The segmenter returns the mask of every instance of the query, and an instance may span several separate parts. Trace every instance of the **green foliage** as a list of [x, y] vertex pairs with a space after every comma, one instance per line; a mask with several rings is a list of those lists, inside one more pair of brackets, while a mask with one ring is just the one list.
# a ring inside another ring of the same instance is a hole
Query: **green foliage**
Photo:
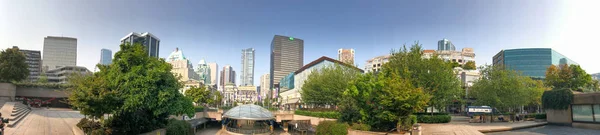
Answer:
[[212, 97], [213, 101], [214, 102], [212, 102], [214, 106], [217, 106], [221, 104], [222, 102], [223, 96], [219, 91], [215, 90], [215, 92], [214, 90], [212, 94], [213, 98]]
[[191, 127], [190, 123], [186, 122], [187, 121], [180, 120], [170, 119], [166, 127], [166, 134], [169, 135], [193, 135], [193, 130]]
[[335, 119], [339, 119], [341, 115], [339, 112], [332, 111], [324, 112], [314, 112], [310, 111], [296, 110], [294, 113], [294, 114], [299, 115], [310, 116], [315, 117], [326, 118]]
[[202, 87], [196, 87], [194, 86], [185, 91], [185, 96], [190, 98], [191, 99], [197, 104], [195, 105], [200, 105], [203, 103], [209, 104], [214, 101], [213, 100], [212, 96], [211, 91], [207, 90], [206, 87], [200, 86]]
[[545, 109], [564, 110], [568, 109], [568, 108], [572, 102], [573, 98], [573, 94], [571, 90], [563, 88], [564, 89], [556, 89], [544, 92], [542, 98], [542, 102], [544, 110]]
[[308, 104], [319, 105], [331, 105], [335, 106], [340, 102], [343, 91], [347, 88], [349, 82], [355, 78], [360, 72], [359, 70], [353, 67], [348, 67], [340, 65], [336, 65], [332, 66], [328, 66], [321, 69], [314, 69], [308, 77], [302, 87], [301, 93], [303, 102]]
[[452, 62], [450, 63], [452, 68], [458, 67], [462, 67], [460, 65], [460, 63], [456, 62]]
[[417, 115], [417, 119], [419, 123], [447, 123], [451, 121], [451, 116], [449, 115]]
[[6, 49], [1, 51], [0, 54], [0, 82], [18, 82], [27, 78], [29, 74], [28, 65], [25, 63], [26, 57], [24, 53], [20, 52], [18, 48], [8, 48]]
[[481, 68], [481, 76], [479, 80], [477, 80], [471, 88], [470, 96], [477, 99], [474, 103], [476, 105], [488, 105], [503, 110], [529, 104], [540, 98], [538, 97], [540, 93], [545, 89], [541, 83], [535, 81], [528, 77], [524, 76], [513, 70], [505, 69], [500, 66], [492, 66], [488, 65]]
[[463, 69], [468, 70], [475, 70], [477, 68], [475, 62], [473, 61], [469, 61], [465, 63], [462, 67]]
[[321, 121], [317, 127], [316, 131], [316, 135], [346, 135], [348, 134], [347, 129], [348, 131], [348, 125], [343, 123], [339, 123], [335, 121]]
[[579, 65], [568, 65], [564, 64], [558, 66], [552, 65], [546, 69], [546, 75], [545, 84], [554, 88], [570, 88], [570, 89], [583, 92], [584, 91], [599, 91], [598, 85], [599, 87], [598, 81], [594, 81], [591, 76], [584, 71]]
[[66, 89], [72, 86], [70, 84], [66, 84], [48, 83], [39, 83], [21, 82], [16, 82], [18, 83], [14, 83], [17, 87], [34, 88], [41, 88], [58, 89]]
[[398, 130], [409, 131], [410, 131], [413, 125], [417, 123], [417, 117], [414, 115], [410, 115], [408, 116], [403, 116], [399, 117], [398, 128]]
[[[179, 91], [182, 86], [174, 75], [170, 72], [172, 67], [162, 59], [159, 59], [149, 56], [142, 45], [138, 44], [131, 45], [127, 44], [121, 44], [119, 52], [116, 52], [112, 65], [97, 65], [100, 71], [88, 76], [79, 75], [74, 76], [69, 83], [72, 87], [68, 89], [71, 93], [69, 96], [69, 103], [80, 110], [80, 113], [90, 116], [94, 119], [98, 119], [103, 120], [103, 124], [111, 129], [113, 134], [137, 134], [151, 131], [166, 126], [168, 115], [179, 115], [186, 114], [191, 117], [194, 113], [194, 110], [191, 99], [185, 98]], [[104, 114], [113, 114], [105, 121]]]
[[204, 111], [204, 107], [202, 106], [196, 106], [194, 108], [196, 113], [197, 112], [203, 112]]
[[371, 127], [369, 125], [365, 124], [354, 123], [350, 128], [356, 130], [366, 131], [370, 131], [371, 129]]
[[423, 112], [419, 112], [417, 113], [413, 113], [413, 115], [418, 115], [416, 116], [421, 115], [450, 115], [447, 113], [442, 113], [438, 112], [432, 113]]
[[48, 83], [48, 79], [46, 74], [45, 76], [45, 73], [41, 73], [41, 74], [38, 80], [38, 83], [43, 83], [41, 84], [45, 83]]
[[548, 116], [544, 113], [539, 113], [541, 114], [536, 114], [535, 117], [535, 119], [546, 119], [547, 117]]
[[92, 133], [93, 130], [101, 128], [101, 124], [100, 123], [96, 121], [92, 121], [86, 118], [83, 118], [75, 125], [80, 128], [85, 132], [83, 133]]

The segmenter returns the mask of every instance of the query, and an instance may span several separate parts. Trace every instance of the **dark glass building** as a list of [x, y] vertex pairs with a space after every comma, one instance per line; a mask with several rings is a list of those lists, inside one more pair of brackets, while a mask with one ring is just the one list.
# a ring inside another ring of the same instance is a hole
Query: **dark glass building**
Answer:
[[297, 70], [303, 66], [303, 57], [304, 47], [303, 40], [297, 38], [278, 35], [275, 35], [271, 43], [270, 68], [270, 89], [276, 89], [272, 86], [279, 83], [280, 80], [288, 74]]
[[153, 57], [157, 57], [158, 59], [159, 55], [160, 39], [150, 33], [146, 32], [144, 33], [137, 33], [133, 32], [129, 34], [121, 39], [121, 43], [127, 43], [125, 42], [134, 43], [140, 43], [144, 46], [145, 46], [148, 51], [148, 54]]
[[496, 54], [493, 58], [493, 65], [503, 65], [510, 69], [518, 71], [525, 75], [535, 79], [544, 79], [546, 70], [550, 65], [573, 64], [578, 64], [561, 54], [549, 48], [525, 48], [523, 49], [515, 49], [503, 50]]

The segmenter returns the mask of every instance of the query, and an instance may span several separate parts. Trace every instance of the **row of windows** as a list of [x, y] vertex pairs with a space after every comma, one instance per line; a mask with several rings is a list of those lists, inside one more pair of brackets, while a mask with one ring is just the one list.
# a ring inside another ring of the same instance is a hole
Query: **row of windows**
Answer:
[[572, 115], [573, 121], [586, 122], [600, 122], [600, 105], [596, 104], [597, 105], [572, 105]]

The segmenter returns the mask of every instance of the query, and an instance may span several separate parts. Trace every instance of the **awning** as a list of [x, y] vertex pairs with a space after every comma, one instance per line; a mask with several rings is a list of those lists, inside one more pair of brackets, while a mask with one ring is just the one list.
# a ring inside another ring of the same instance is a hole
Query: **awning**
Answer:
[[286, 103], [284, 104], [295, 104], [299, 103], [300, 99], [298, 98], [294, 98], [292, 99], [288, 99]]

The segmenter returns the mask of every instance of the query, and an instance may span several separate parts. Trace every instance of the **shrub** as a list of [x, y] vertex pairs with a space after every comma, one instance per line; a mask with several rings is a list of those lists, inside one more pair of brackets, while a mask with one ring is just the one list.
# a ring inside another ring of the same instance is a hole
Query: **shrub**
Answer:
[[434, 116], [428, 115], [417, 115], [417, 121], [421, 123], [447, 123], [451, 121], [451, 116], [447, 115], [432, 115]]
[[317, 127], [316, 131], [316, 135], [344, 135], [348, 134], [347, 129], [348, 129], [348, 125], [343, 123], [339, 123], [335, 121], [321, 121]]
[[195, 112], [203, 112], [204, 111], [204, 107], [202, 106], [195, 106]]
[[547, 117], [547, 115], [543, 113], [539, 114], [537, 114], [535, 115], [535, 119], [546, 119]]
[[[432, 113], [423, 112], [419, 112], [417, 113], [413, 113], [413, 115], [418, 115], [416, 116], [421, 115], [432, 115]], [[450, 115], [448, 113], [436, 112], [434, 112], [433, 115]]]
[[188, 122], [180, 120], [172, 119], [170, 119], [167, 125], [166, 130], [166, 134], [171, 135], [191, 135], [194, 134], [190, 131], [192, 131], [191, 125]]
[[329, 112], [315, 112], [307, 111], [297, 110], [296, 109], [295, 114], [300, 115], [316, 117], [329, 118], [333, 119], [337, 119], [341, 117], [341, 114], [338, 112], [331, 111]]
[[573, 94], [570, 89], [553, 89], [555, 90], [545, 91], [542, 96], [542, 104], [543, 108], [547, 109], [562, 110], [567, 110], [570, 105], [573, 99]]
[[93, 134], [93, 131], [103, 128], [102, 127], [100, 123], [100, 122], [90, 120], [86, 118], [82, 118], [76, 125], [78, 127], [82, 129], [84, 133], [91, 134]]
[[524, 118], [536, 118], [534, 117], [539, 114], [534, 113], [531, 113], [526, 115], [525, 114]]
[[365, 131], [370, 131], [371, 127], [369, 125], [365, 124], [354, 123], [353, 125], [352, 123], [351, 129]]

